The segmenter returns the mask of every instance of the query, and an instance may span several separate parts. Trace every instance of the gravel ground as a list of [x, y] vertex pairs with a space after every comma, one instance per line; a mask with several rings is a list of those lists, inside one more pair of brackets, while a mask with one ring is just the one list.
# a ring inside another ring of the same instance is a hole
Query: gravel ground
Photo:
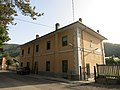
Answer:
[[104, 85], [93, 83], [86, 83], [88, 84], [85, 83], [83, 84], [79, 84], [69, 85], [68, 87], [74, 90], [120, 90], [120, 86], [118, 85]]

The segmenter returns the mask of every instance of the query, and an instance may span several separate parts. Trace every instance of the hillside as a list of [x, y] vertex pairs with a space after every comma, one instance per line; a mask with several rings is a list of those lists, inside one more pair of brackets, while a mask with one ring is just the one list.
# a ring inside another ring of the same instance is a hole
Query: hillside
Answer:
[[116, 44], [108, 43], [104, 43], [105, 55], [107, 57], [114, 55], [117, 57], [120, 57], [120, 44]]
[[3, 47], [4, 53], [8, 53], [10, 57], [19, 58], [20, 49], [18, 44], [5, 44]]
[[[120, 44], [104, 43], [105, 55], [107, 57], [114, 55], [117, 57], [120, 57]], [[11, 57], [17, 58], [15, 57], [19, 58], [20, 50], [19, 45], [17, 44], [6, 44], [2, 47], [4, 48], [4, 52], [9, 54], [10, 56]]]

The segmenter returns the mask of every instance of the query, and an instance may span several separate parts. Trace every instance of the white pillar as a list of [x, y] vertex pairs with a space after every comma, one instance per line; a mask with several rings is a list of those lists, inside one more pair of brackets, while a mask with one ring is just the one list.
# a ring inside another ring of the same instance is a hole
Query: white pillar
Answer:
[[103, 41], [101, 41], [102, 45], [101, 44], [102, 50], [102, 52], [103, 64], [106, 64], [105, 60], [105, 56], [104, 47]]
[[75, 70], [74, 68], [75, 71], [75, 74], [80, 75], [80, 66], [82, 65], [81, 62], [81, 56], [80, 43], [80, 29], [79, 28], [75, 28], [74, 35], [74, 58], [75, 58], [74, 63], [75, 67], [74, 65]]

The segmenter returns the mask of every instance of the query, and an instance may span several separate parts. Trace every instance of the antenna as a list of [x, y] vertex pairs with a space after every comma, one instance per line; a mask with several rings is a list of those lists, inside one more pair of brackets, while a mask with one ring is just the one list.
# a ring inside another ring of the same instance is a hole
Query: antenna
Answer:
[[74, 20], [74, 0], [72, 0], [72, 6], [73, 18], [73, 22]]

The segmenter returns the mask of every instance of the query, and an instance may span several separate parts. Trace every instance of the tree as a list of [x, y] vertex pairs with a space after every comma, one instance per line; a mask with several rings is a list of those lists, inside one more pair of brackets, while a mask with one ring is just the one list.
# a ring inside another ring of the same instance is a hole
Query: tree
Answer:
[[35, 11], [35, 7], [30, 6], [30, 1], [28, 0], [0, 0], [0, 45], [4, 44], [3, 43], [8, 41], [9, 39], [10, 41], [10, 37], [8, 35], [8, 29], [9, 31], [8, 26], [10, 24], [15, 25], [17, 24], [12, 21], [14, 21], [14, 17], [17, 16], [18, 16], [18, 12], [19, 10], [22, 14], [22, 15], [26, 16], [30, 16], [33, 20], [36, 20], [36, 17], [43, 15], [43, 14], [44, 13], [40, 14], [36, 12]]
[[115, 63], [115, 59], [114, 61], [115, 56], [113, 55], [114, 56], [110, 56], [110, 57], [105, 59], [106, 63], [106, 64], [110, 64], [111, 65]]

